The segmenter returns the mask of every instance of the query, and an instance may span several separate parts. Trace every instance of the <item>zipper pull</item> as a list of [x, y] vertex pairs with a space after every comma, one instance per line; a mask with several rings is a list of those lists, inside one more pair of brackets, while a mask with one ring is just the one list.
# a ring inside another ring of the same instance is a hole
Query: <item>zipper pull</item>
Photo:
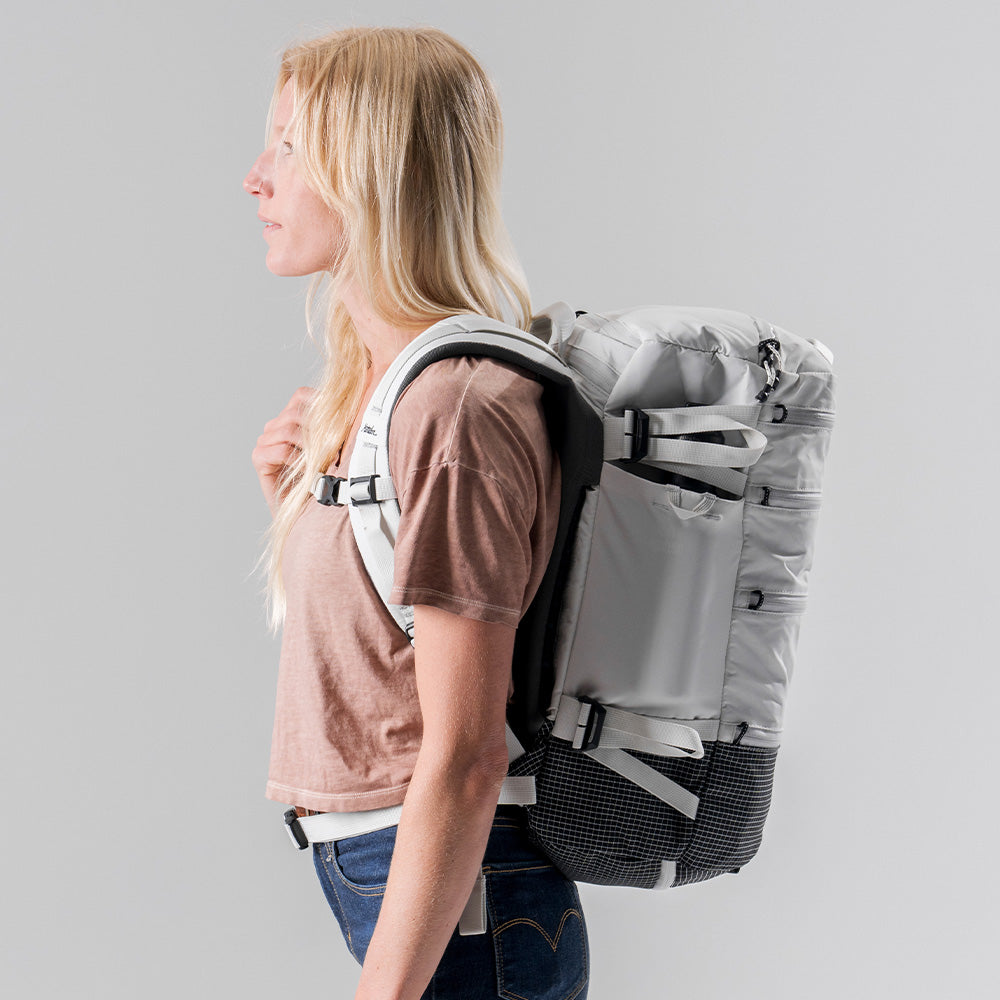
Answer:
[[766, 385], [756, 396], [757, 401], [764, 403], [770, 394], [778, 384], [781, 372], [780, 366], [781, 362], [780, 352], [781, 348], [780, 342], [773, 337], [759, 342], [758, 349], [761, 358], [760, 362], [765, 371], [766, 377]]

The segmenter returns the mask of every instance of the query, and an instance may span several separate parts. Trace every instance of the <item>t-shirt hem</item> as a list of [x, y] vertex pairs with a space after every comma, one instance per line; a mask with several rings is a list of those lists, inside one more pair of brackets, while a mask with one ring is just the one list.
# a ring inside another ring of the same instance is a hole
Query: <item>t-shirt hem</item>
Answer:
[[289, 805], [321, 812], [356, 812], [400, 805], [403, 803], [409, 782], [387, 788], [350, 793], [327, 793], [304, 789], [269, 780], [265, 789], [265, 798]]

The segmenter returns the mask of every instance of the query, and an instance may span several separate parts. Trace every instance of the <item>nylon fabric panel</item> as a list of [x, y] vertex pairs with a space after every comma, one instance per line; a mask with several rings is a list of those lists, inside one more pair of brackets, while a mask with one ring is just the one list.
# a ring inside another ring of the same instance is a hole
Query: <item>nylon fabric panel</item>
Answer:
[[753, 399], [764, 379], [763, 369], [740, 358], [733, 358], [723, 354], [684, 349], [674, 344], [648, 340], [638, 348], [609, 396], [606, 404], [608, 412], [616, 413], [627, 407], [646, 408], [683, 407], [690, 403], [721, 405], [730, 404], [744, 404]]
[[743, 501], [716, 500], [707, 513], [683, 520], [672, 510], [675, 503], [691, 511], [704, 495], [642, 479], [612, 465], [604, 465], [586, 582], [564, 687], [568, 693], [586, 695], [623, 709], [664, 718], [718, 718], [735, 580], [743, 538]]
[[557, 711], [565, 683], [586, 581], [600, 492], [599, 487], [588, 491], [584, 499], [576, 530], [573, 553], [566, 579], [557, 629], [553, 693], [547, 717], [553, 719]]
[[622, 326], [634, 331], [643, 341], [670, 341], [701, 351], [718, 351], [734, 357], [756, 360], [758, 341], [770, 335], [748, 315], [739, 311], [714, 308], [695, 308], [679, 306], [645, 306], [606, 313], [607, 317]]
[[763, 486], [772, 486], [803, 491], [821, 491], [823, 469], [831, 439], [831, 428], [807, 427], [789, 424], [763, 422], [759, 428], [768, 439], [768, 445], [752, 469], [751, 482]]
[[748, 542], [745, 546], [737, 586], [750, 590], [794, 594], [805, 594], [813, 556], [813, 539], [818, 521], [819, 511], [747, 504], [744, 514]]
[[723, 721], [746, 722], [755, 727], [779, 734], [783, 727], [783, 710], [793, 670], [794, 656], [802, 615], [786, 612], [778, 613], [737, 608], [733, 614], [722, 715]]
[[[834, 375], [826, 373], [798, 372], [783, 367], [781, 371], [779, 387], [767, 402], [809, 409], [833, 410], [833, 389]], [[784, 362], [784, 344], [782, 351]]]

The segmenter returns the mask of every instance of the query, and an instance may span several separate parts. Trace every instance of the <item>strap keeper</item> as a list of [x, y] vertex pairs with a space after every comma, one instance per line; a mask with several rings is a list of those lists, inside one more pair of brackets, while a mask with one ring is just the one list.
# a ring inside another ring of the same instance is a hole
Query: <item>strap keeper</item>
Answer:
[[[375, 475], [351, 478], [349, 482], [349, 494], [352, 505], [357, 506], [378, 502], [376, 491], [375, 482], [379, 477]], [[361, 490], [356, 488], [362, 486]]]
[[624, 435], [626, 447], [625, 461], [641, 461], [648, 454], [649, 434], [649, 416], [643, 411], [639, 409], [625, 409], [623, 413], [624, 419]]
[[311, 492], [319, 503], [326, 506], [342, 506], [345, 505], [337, 500], [339, 484], [346, 482], [345, 478], [326, 475], [318, 477]]
[[289, 809], [284, 814], [284, 821], [293, 844], [300, 850], [306, 850], [309, 846], [309, 840], [299, 823], [299, 819], [295, 809]]
[[606, 714], [606, 709], [596, 701], [588, 697], [583, 697], [578, 699], [581, 705], [579, 717], [571, 746], [582, 751], [588, 751], [598, 746]]

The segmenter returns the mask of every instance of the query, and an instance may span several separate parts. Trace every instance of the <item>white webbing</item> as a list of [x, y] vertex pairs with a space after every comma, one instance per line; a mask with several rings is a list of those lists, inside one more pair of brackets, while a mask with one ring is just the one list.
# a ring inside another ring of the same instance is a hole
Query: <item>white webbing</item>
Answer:
[[661, 873], [657, 881], [652, 888], [656, 889], [664, 889], [671, 886], [676, 876], [676, 862], [669, 860], [661, 860]]
[[361, 835], [397, 825], [401, 814], [402, 806], [394, 806], [380, 809], [354, 812], [328, 813], [299, 817], [297, 822], [310, 843], [323, 843]]
[[485, 875], [481, 869], [459, 921], [458, 929], [461, 936], [485, 934], [487, 917], [486, 912]]
[[[581, 750], [585, 755], [637, 785], [689, 818], [694, 819], [698, 808], [698, 797], [679, 784], [625, 752], [628, 748], [666, 757], [685, 757], [695, 759], [704, 757], [704, 749], [697, 729], [682, 724], [640, 715], [606, 706], [597, 746]], [[562, 696], [551, 736], [579, 745], [580, 729], [590, 714], [583, 711], [587, 704], [569, 696]]]
[[517, 805], [521, 806], [534, 805], [536, 801], [535, 778], [531, 776], [508, 776], [504, 780], [498, 801], [498, 805]]
[[663, 462], [657, 464], [666, 469], [721, 489], [738, 497], [743, 495], [748, 478], [747, 474], [728, 468], [693, 465], [677, 462]]
[[584, 752], [587, 756], [609, 768], [691, 819], [695, 819], [698, 806], [698, 797], [680, 785], [621, 749], [599, 746]]
[[[704, 750], [698, 730], [686, 725], [629, 712], [612, 707], [604, 707], [605, 716], [600, 736], [600, 746], [639, 750], [661, 756], [681, 756], [696, 759], [704, 757]], [[560, 700], [551, 736], [573, 743], [579, 726], [581, 707], [588, 704], [565, 694]]]
[[524, 755], [525, 751], [521, 743], [508, 724], [505, 727], [505, 735], [508, 758], [508, 763], [512, 763], [519, 758]]
[[[393, 405], [406, 385], [411, 369], [421, 357], [446, 345], [468, 345], [468, 354], [478, 354], [477, 345], [511, 349], [524, 359], [562, 373], [568, 371], [564, 362], [534, 335], [499, 322], [476, 315], [463, 315], [450, 318], [434, 325], [412, 341], [396, 358], [377, 386], [366, 411], [349, 464], [349, 478], [367, 481], [374, 475], [377, 489], [394, 491], [388, 460], [388, 434]], [[413, 643], [413, 608], [389, 604], [393, 577], [393, 549], [400, 518], [399, 504], [390, 500], [384, 503], [349, 504], [352, 525], [367, 572], [387, 608]], [[367, 489], [363, 483], [355, 489]]]
[[[735, 413], [744, 419], [752, 419], [756, 423], [759, 410], [753, 407], [700, 406], [682, 409], [654, 409], [641, 411], [649, 418], [646, 462], [676, 462], [713, 467], [741, 468], [755, 464], [768, 440], [758, 429], [731, 415]], [[626, 418], [606, 415], [604, 419], [605, 445], [604, 460], [629, 458], [631, 446], [626, 446]], [[744, 447], [700, 441], [678, 440], [677, 435], [734, 430], [743, 436]]]

